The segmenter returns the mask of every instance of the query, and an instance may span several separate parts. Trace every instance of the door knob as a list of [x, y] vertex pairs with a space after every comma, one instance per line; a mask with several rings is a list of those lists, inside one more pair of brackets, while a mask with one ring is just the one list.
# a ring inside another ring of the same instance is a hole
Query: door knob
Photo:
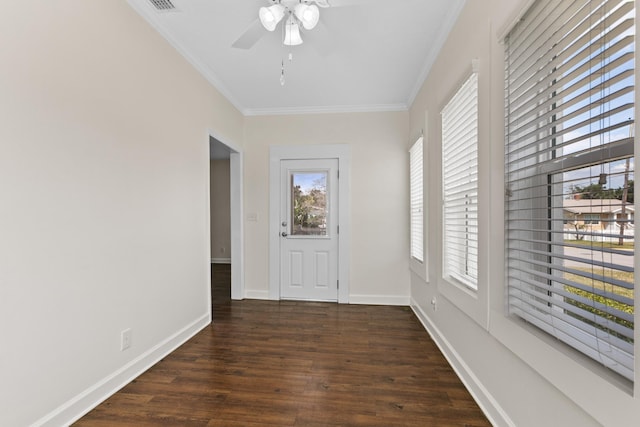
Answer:
[[288, 236], [287, 232], [282, 232], [281, 235], [283, 237], [287, 237]]
[[287, 222], [285, 221], [284, 221], [280, 224], [284, 227], [288, 226], [287, 225]]

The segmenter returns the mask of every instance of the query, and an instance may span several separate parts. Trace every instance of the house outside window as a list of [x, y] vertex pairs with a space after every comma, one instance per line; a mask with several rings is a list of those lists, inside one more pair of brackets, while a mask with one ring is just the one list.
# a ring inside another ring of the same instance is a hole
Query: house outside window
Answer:
[[599, 224], [600, 222], [600, 214], [585, 214], [583, 218], [584, 225], [585, 224]]

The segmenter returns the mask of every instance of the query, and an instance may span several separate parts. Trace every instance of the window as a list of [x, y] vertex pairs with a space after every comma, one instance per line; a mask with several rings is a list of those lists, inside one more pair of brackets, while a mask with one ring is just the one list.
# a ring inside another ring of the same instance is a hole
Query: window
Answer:
[[290, 236], [327, 236], [327, 219], [329, 211], [327, 203], [327, 189], [328, 171], [302, 172], [291, 171], [290, 176], [291, 182], [290, 186], [291, 192], [289, 204], [291, 208], [290, 217], [290, 222], [292, 225], [290, 231]]
[[410, 150], [410, 210], [411, 214], [410, 223], [410, 245], [411, 257], [421, 263], [424, 263], [424, 236], [423, 191], [423, 139], [421, 136], [413, 145]]
[[585, 214], [584, 217], [584, 224], [599, 224], [600, 222], [600, 214]]
[[477, 74], [474, 72], [451, 99], [442, 111], [443, 200], [443, 269], [445, 278], [462, 284], [473, 290], [477, 290], [478, 266], [478, 109], [478, 85]]
[[[506, 71], [506, 146], [505, 150], [506, 196], [505, 206], [508, 296], [509, 311], [585, 354], [633, 382], [634, 347], [634, 233], [630, 215], [633, 211], [634, 146], [634, 3], [627, 1], [581, 1], [537, 0], [507, 37], [505, 45]], [[619, 210], [622, 220], [612, 221], [611, 214]]]

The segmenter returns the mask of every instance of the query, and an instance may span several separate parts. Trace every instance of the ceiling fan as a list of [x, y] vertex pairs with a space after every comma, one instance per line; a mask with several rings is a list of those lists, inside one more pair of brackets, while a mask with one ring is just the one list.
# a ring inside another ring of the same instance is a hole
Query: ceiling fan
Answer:
[[266, 0], [270, 6], [260, 7], [255, 20], [232, 45], [232, 47], [242, 49], [249, 49], [269, 32], [273, 32], [279, 23], [283, 20], [283, 44], [290, 46], [298, 45], [304, 43], [300, 34], [301, 27], [305, 30], [312, 30], [319, 24], [319, 30], [325, 32], [323, 24], [319, 21], [320, 15], [319, 8], [349, 6], [363, 3], [363, 0]]

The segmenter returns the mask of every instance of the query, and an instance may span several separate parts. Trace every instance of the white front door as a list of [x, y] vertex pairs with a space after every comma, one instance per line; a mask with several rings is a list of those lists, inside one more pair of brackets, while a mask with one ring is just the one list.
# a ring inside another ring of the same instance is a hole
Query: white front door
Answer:
[[304, 160], [280, 160], [280, 270], [281, 298], [323, 301], [338, 301], [338, 159], [306, 159]]

